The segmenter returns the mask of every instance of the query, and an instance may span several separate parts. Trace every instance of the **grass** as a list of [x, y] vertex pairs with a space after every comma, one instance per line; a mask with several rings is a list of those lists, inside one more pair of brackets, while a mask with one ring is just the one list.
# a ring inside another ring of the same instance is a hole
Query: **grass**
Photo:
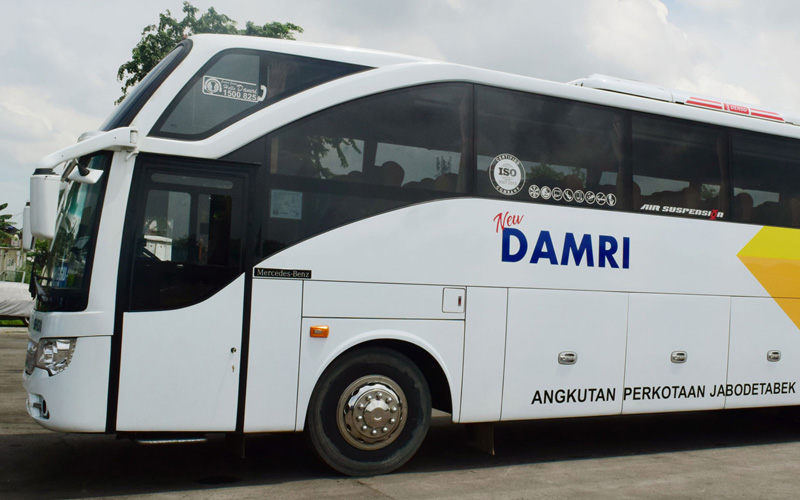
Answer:
[[23, 327], [27, 326], [24, 320], [22, 319], [0, 319], [0, 326], [18, 326]]

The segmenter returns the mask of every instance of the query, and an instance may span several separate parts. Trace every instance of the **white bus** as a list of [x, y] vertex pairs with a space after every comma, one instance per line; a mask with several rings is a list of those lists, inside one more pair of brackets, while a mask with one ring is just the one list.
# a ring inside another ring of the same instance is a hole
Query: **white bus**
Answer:
[[[318, 455], [334, 469], [352, 475], [387, 473], [401, 466], [417, 451], [428, 429], [433, 407], [460, 423], [788, 405], [800, 404], [800, 230], [800, 120], [784, 114], [602, 76], [562, 84], [397, 55], [269, 39], [204, 35], [182, 41], [95, 133], [41, 161], [31, 183], [34, 234], [53, 238], [49, 260], [40, 277], [24, 378], [30, 415], [52, 430], [144, 436], [307, 431]], [[62, 185], [59, 211], [46, 209], [57, 197]]]

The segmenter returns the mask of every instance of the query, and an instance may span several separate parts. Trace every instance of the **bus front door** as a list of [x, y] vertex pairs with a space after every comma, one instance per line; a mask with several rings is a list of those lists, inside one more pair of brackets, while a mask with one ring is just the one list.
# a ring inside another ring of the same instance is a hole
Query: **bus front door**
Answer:
[[235, 430], [240, 378], [243, 316], [246, 288], [244, 245], [246, 230], [246, 202], [247, 172], [240, 167], [199, 162], [140, 158], [133, 183], [123, 246], [127, 248], [128, 276], [121, 276], [120, 297], [126, 305], [115, 340], [119, 343], [119, 378], [116, 421], [116, 431], [230, 431]]

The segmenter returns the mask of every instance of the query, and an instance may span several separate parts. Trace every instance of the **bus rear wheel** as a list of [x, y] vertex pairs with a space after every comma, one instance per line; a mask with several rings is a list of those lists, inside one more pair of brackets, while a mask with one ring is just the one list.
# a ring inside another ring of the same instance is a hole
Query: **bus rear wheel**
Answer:
[[321, 459], [334, 469], [346, 475], [363, 476], [389, 473], [405, 464], [420, 447], [430, 425], [431, 411], [431, 396], [426, 380], [417, 366], [405, 356], [393, 350], [382, 348], [370, 348], [347, 353], [324, 372], [316, 386], [309, 405], [306, 429], [310, 442]]

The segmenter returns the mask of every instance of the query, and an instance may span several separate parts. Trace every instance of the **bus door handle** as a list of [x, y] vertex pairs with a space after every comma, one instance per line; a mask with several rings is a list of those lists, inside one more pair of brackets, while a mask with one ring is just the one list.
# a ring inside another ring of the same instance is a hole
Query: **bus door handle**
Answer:
[[687, 353], [684, 351], [675, 351], [671, 353], [671, 362], [674, 363], [680, 364], [681, 363], [685, 363], [687, 358]]
[[781, 352], [777, 350], [772, 350], [767, 353], [767, 360], [771, 362], [776, 362], [780, 361], [781, 357]]
[[565, 351], [558, 354], [558, 363], [564, 365], [574, 365], [577, 361], [577, 353], [569, 351]]

